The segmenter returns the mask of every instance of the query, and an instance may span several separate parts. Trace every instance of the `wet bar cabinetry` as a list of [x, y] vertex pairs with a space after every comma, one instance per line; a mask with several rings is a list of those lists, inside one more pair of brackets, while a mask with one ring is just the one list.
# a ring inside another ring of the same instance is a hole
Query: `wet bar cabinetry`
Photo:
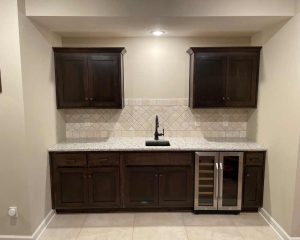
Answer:
[[[262, 204], [264, 161], [264, 152], [243, 152], [239, 153], [233, 152], [199, 152], [200, 156], [192, 152], [168, 151], [160, 152], [117, 152], [50, 152], [51, 187], [52, 195], [52, 207], [59, 212], [87, 212], [143, 210], [194, 210], [194, 201], [205, 210], [216, 209], [219, 203], [219, 209], [232, 209], [241, 205], [242, 210], [257, 210]], [[218, 176], [222, 180], [222, 189], [220, 180], [216, 180], [216, 162], [219, 167], [224, 169], [223, 174]], [[219, 186], [219, 193], [215, 192], [216, 186]], [[218, 198], [221, 192], [222, 199]]]
[[124, 48], [53, 48], [54, 52], [55, 60], [56, 90], [57, 98], [57, 108], [123, 108], [124, 104], [123, 75], [123, 54], [126, 52]]
[[261, 47], [205, 47], [203, 48], [191, 48], [187, 51], [190, 55], [190, 73], [189, 106], [192, 108], [221, 108], [230, 107], [255, 108], [257, 104], [258, 81], [260, 53]]

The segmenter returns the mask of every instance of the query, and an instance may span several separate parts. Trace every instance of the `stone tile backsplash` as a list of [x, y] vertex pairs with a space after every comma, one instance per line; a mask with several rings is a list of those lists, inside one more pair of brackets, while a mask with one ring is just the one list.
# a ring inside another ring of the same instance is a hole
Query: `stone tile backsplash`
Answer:
[[160, 131], [164, 128], [166, 137], [224, 137], [245, 138], [247, 134], [247, 123], [249, 115], [249, 110], [245, 109], [189, 109], [187, 99], [126, 99], [124, 109], [88, 109], [62, 110], [66, 125], [66, 138], [73, 138], [111, 137], [152, 137], [154, 133], [155, 119], [155, 115], [159, 115], [160, 127]]

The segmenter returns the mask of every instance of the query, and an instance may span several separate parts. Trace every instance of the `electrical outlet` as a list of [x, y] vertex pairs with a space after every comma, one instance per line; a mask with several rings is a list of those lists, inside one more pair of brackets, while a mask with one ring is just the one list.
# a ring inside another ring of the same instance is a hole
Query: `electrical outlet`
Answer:
[[14, 217], [17, 218], [18, 216], [18, 212], [17, 207], [9, 207], [8, 210], [8, 214], [10, 217]]

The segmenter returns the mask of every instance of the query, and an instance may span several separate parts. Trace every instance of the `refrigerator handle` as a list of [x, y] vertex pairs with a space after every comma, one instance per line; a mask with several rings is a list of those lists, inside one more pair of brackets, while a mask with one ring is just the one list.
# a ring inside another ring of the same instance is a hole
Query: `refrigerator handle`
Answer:
[[[219, 186], [218, 184], [219, 190], [219, 200], [222, 201], [223, 195], [223, 159], [221, 159], [219, 165], [220, 163], [220, 169], [219, 167], [220, 171], [218, 176], [219, 180]], [[221, 202], [220, 205], [222, 205]]]
[[215, 182], [214, 180], [215, 184], [214, 190], [215, 192], [215, 202], [217, 202], [218, 198], [218, 190], [219, 174], [219, 165], [216, 161], [215, 166], [215, 170], [216, 168], [215, 173]]

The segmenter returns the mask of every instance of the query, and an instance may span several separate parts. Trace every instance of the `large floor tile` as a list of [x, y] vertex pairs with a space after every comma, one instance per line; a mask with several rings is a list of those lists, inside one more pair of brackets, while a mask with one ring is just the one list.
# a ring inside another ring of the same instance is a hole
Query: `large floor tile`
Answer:
[[84, 224], [84, 227], [116, 227], [114, 226], [123, 227], [131, 227], [133, 226], [134, 218], [134, 214], [128, 213], [105, 213], [101, 214], [88, 214]]
[[233, 220], [234, 224], [237, 226], [268, 226], [267, 222], [265, 221], [259, 213], [241, 213], [241, 214], [234, 217]]
[[189, 240], [243, 240], [243, 238], [239, 231], [236, 227], [213, 227], [193, 226], [189, 226], [191, 227], [186, 227], [187, 234]]
[[134, 226], [184, 226], [182, 213], [136, 213], [135, 215]]
[[210, 214], [199, 214], [187, 213], [183, 213], [183, 217], [184, 225], [187, 226], [233, 226], [233, 218], [237, 216], [234, 215], [230, 215]]
[[40, 240], [76, 240], [79, 234], [81, 229], [79, 228], [47, 228], [44, 232], [39, 239]]
[[96, 228], [83, 228], [80, 233], [77, 239], [80, 240], [132, 240], [133, 228], [134, 227], [100, 227]]
[[134, 227], [133, 236], [133, 240], [188, 240], [185, 229], [184, 227], [170, 227], [172, 226], [166, 227], [143, 227], [139, 226], [141, 227]]
[[86, 214], [56, 214], [48, 226], [48, 228], [78, 228], [82, 227], [87, 216]]
[[257, 226], [255, 227], [238, 227], [239, 230], [241, 234], [245, 240], [278, 240], [280, 239], [277, 234], [273, 231], [271, 227], [267, 226]]

